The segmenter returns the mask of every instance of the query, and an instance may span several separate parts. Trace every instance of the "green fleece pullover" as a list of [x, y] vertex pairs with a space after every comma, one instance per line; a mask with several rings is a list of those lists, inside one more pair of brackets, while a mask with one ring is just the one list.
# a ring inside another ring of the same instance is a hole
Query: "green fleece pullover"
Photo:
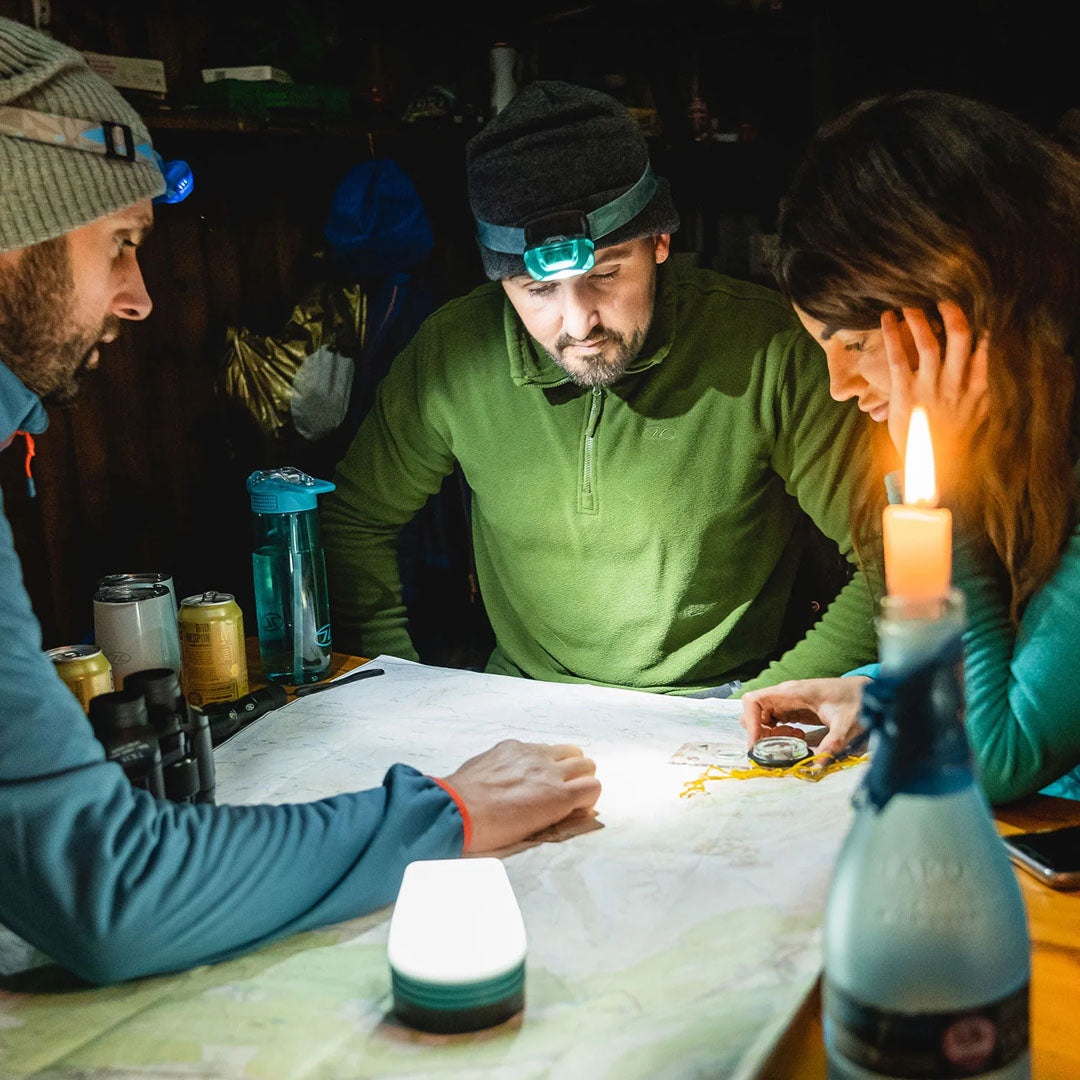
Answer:
[[[435, 312], [395, 362], [336, 477], [337, 489], [322, 508], [336, 642], [355, 652], [413, 657], [395, 557], [396, 535], [459, 461], [472, 494], [472, 528], [479, 584], [498, 641], [487, 670], [500, 674], [681, 693], [756, 674], [774, 651], [797, 564], [800, 507], [851, 557], [848, 523], [854, 462], [861, 460], [859, 418], [854, 406], [830, 400], [823, 356], [777, 293], [709, 272], [661, 265], [653, 323], [640, 356], [614, 385], [582, 390], [527, 334], [498, 282], [481, 287]], [[807, 637], [750, 684], [767, 685], [789, 678], [837, 675], [874, 655], [873, 608], [863, 576], [858, 572]]]

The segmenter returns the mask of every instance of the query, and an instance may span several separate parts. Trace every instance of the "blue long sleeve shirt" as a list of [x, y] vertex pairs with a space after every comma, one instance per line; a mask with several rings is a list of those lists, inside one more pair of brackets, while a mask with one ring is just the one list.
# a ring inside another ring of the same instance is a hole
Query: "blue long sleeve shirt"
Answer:
[[[305, 804], [273, 806], [192, 806], [167, 803], [131, 787], [119, 765], [108, 762], [81, 708], [42, 651], [41, 633], [26, 592], [8, 523], [0, 503], [0, 922], [77, 974], [94, 982], [108, 982], [220, 960], [282, 936], [363, 914], [393, 900], [408, 861], [454, 857], [463, 850], [464, 822], [452, 796], [433, 780], [402, 764], [391, 767], [380, 788]], [[40, 401], [0, 363], [0, 448], [19, 430], [40, 433], [48, 423]]]

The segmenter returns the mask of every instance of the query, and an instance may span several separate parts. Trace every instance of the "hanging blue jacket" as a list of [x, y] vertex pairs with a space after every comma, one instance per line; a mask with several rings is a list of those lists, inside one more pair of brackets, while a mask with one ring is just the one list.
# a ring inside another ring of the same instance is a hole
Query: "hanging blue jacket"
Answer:
[[[24, 587], [10, 529], [0, 504], [0, 922], [74, 972], [93, 982], [108, 982], [216, 961], [282, 936], [360, 915], [392, 901], [409, 860], [455, 857], [462, 851], [465, 825], [454, 798], [435, 781], [402, 764], [390, 768], [380, 788], [328, 798], [315, 803], [277, 806], [191, 806], [164, 802], [130, 786], [119, 765], [107, 761], [83, 711], [43, 653], [40, 630]], [[48, 421], [40, 401], [0, 363], [0, 448], [19, 430], [41, 433]]]

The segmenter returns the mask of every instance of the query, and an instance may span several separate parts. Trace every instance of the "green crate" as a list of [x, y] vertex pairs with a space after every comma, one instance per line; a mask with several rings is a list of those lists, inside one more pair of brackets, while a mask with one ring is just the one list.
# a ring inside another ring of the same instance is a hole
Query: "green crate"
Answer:
[[200, 105], [231, 111], [266, 115], [278, 110], [304, 111], [347, 116], [351, 113], [351, 93], [347, 87], [275, 82], [271, 81], [259, 82], [231, 79], [223, 79], [202, 86], [199, 101]]

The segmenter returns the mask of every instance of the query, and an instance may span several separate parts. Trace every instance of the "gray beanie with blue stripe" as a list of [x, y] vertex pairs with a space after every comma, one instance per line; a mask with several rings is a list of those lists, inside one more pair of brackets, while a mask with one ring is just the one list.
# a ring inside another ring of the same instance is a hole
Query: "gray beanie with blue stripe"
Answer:
[[[163, 193], [165, 185], [160, 171], [147, 161], [105, 157], [59, 145], [53, 146], [0, 133], [0, 252], [26, 247], [58, 236], [141, 201]], [[147, 129], [133, 108], [111, 85], [90, 70], [80, 53], [20, 23], [0, 18], [0, 112], [5, 108], [25, 110], [89, 121], [105, 121], [130, 126], [134, 143], [151, 143]]]

